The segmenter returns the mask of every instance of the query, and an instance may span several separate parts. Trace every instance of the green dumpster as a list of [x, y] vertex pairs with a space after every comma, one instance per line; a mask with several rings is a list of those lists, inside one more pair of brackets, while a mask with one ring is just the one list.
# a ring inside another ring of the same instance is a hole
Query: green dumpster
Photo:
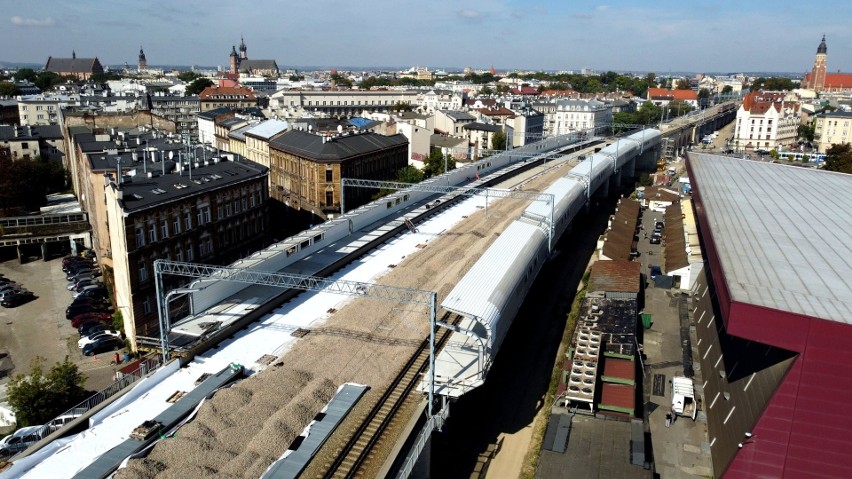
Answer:
[[651, 328], [652, 322], [652, 314], [644, 313], [642, 313], [641, 316], [642, 323], [644, 328], [647, 329]]

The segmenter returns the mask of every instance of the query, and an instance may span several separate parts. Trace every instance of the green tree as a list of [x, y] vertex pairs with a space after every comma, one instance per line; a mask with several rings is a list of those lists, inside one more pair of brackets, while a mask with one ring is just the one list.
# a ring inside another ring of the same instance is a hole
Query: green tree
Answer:
[[708, 106], [710, 97], [711, 95], [710, 91], [706, 88], [701, 88], [697, 94], [698, 102], [700, 107], [705, 108]]
[[730, 85], [725, 85], [721, 91], [721, 94], [724, 95], [729, 95], [729, 94], [733, 93], [733, 87]]
[[754, 91], [760, 90], [781, 91], [788, 91], [793, 89], [799, 85], [788, 78], [772, 77], [769, 78], [759, 77], [752, 83], [751, 90]]
[[644, 79], [649, 87], [656, 87], [657, 83], [656, 80], [656, 76], [654, 72], [650, 72], [648, 73], [647, 73]]
[[[613, 125], [629, 125], [638, 123], [635, 113], [631, 112], [618, 112], [613, 114]], [[629, 128], [625, 126], [613, 126], [613, 133], [619, 133]]]
[[505, 150], [507, 146], [507, 136], [504, 129], [500, 128], [492, 137], [491, 148], [493, 150]]
[[808, 143], [812, 143], [814, 139], [815, 133], [815, 125], [811, 124], [800, 124], [798, 127], [798, 137], [804, 141]]
[[181, 72], [177, 75], [178, 79], [186, 83], [190, 83], [203, 76], [193, 71], [189, 70], [190, 71], [185, 71]]
[[406, 183], [418, 183], [424, 180], [424, 172], [417, 168], [411, 165], [407, 165], [407, 166], [399, 170], [397, 173], [396, 181]]
[[444, 172], [445, 162], [446, 161], [448, 171], [456, 168], [455, 160], [450, 156], [445, 159], [444, 155], [440, 149], [434, 148], [429, 152], [431, 153], [424, 163], [423, 173], [425, 178], [427, 178], [441, 174]]
[[646, 125], [658, 123], [661, 118], [662, 110], [651, 101], [646, 101], [639, 109], [636, 114], [636, 123]]
[[352, 81], [348, 78], [336, 72], [330, 77], [336, 86], [341, 87], [350, 87], [353, 85]]
[[19, 427], [42, 424], [52, 419], [85, 399], [87, 393], [83, 386], [86, 378], [81, 374], [77, 366], [66, 357], [62, 363], [57, 362], [45, 375], [44, 368], [44, 358], [36, 357], [33, 361], [28, 375], [18, 374], [9, 381], [7, 388], [7, 401], [14, 410]]
[[19, 88], [13, 83], [6, 81], [0, 81], [0, 96], [9, 96], [9, 97], [18, 95], [20, 92]]
[[289, 81], [294, 82], [302, 81], [305, 79], [304, 75], [302, 75], [297, 73], [292, 75], [291, 75], [287, 78], [289, 78]]
[[405, 111], [403, 112], [408, 112], [412, 111], [412, 108], [409, 102], [398, 102], [391, 106], [390, 111], [396, 112]]
[[35, 82], [37, 76], [36, 72], [32, 69], [28, 68], [23, 68], [18, 70], [14, 75], [15, 81], [24, 81]]
[[21, 159], [0, 161], [0, 212], [4, 216], [12, 216], [22, 212], [34, 211], [46, 204], [46, 193], [63, 191], [67, 188], [65, 171], [60, 162], [48, 160], [38, 157], [34, 159]]
[[687, 78], [680, 78], [682, 79], [678, 79], [676, 89], [681, 90], [687, 90], [691, 88], [690, 84], [690, 80]]
[[40, 90], [45, 91], [50, 89], [59, 84], [63, 83], [66, 80], [54, 72], [43, 71], [38, 73], [34, 81], [33, 82]]
[[121, 80], [121, 75], [115, 72], [105, 72], [103, 73], [96, 73], [90, 76], [89, 81], [96, 84], [102, 84], [110, 80]]
[[214, 85], [213, 81], [208, 78], [198, 78], [190, 83], [186, 88], [186, 95], [197, 95], [201, 93], [205, 88], [210, 87]]
[[833, 144], [826, 152], [825, 165], [822, 167], [826, 170], [847, 173], [852, 173], [852, 144], [846, 143], [841, 144]]

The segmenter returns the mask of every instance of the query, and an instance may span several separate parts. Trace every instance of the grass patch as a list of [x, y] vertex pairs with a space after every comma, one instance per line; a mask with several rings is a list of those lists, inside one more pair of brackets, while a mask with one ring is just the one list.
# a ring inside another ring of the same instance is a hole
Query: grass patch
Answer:
[[573, 336], [580, 313], [581, 306], [586, 295], [590, 271], [588, 269], [583, 277], [582, 288], [575, 296], [571, 306], [556, 357], [544, 405], [535, 418], [533, 426], [533, 431], [529, 447], [525, 456], [520, 475], [521, 479], [534, 479], [540, 457], [540, 451], [548, 421], [549, 413], [553, 405], [557, 388], [562, 375], [563, 358]]

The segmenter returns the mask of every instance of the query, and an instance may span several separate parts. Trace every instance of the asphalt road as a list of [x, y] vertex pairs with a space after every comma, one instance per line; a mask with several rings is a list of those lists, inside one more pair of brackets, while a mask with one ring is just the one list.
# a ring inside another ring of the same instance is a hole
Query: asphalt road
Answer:
[[65, 273], [61, 271], [61, 258], [46, 262], [37, 260], [24, 264], [11, 260], [0, 263], [0, 273], [36, 294], [35, 300], [14, 308], [0, 308], [0, 355], [5, 354], [0, 363], [0, 384], [5, 384], [11, 375], [28, 372], [33, 359], [37, 356], [44, 358], [46, 369], [68, 356], [87, 377], [85, 387], [90, 390], [100, 390], [112, 383], [116, 367], [112, 364], [113, 354], [107, 353], [92, 357], [84, 357], [77, 345], [79, 334], [65, 318], [65, 309], [72, 299], [66, 287]]

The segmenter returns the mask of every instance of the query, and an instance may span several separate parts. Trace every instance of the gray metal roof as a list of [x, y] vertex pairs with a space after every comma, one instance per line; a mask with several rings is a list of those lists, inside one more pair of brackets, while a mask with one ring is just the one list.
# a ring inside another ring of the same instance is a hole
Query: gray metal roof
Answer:
[[102, 72], [102, 68], [97, 58], [79, 58], [75, 57], [71, 58], [56, 58], [50, 57], [45, 67], [45, 70], [57, 73], [73, 72], [74, 73], [91, 73]]
[[852, 211], [848, 208], [852, 203], [852, 175], [705, 154], [689, 153], [690, 176], [707, 219], [710, 231], [703, 234], [712, 238], [732, 300], [770, 308], [848, 324], [852, 323]]
[[260, 122], [260, 123], [253, 126], [246, 131], [247, 135], [258, 138], [267, 140], [275, 135], [284, 131], [289, 127], [288, 121], [273, 119]]
[[325, 142], [320, 135], [296, 130], [291, 130], [277, 137], [269, 142], [270, 148], [317, 161], [340, 161], [361, 155], [409, 144], [407, 138], [400, 134], [385, 136], [373, 133], [365, 133], [352, 135], [336, 136]]
[[[538, 249], [547, 243], [545, 233], [537, 226], [515, 221], [509, 225], [446, 297], [440, 307], [476, 319], [492, 332], [498, 331], [498, 321], [511, 322], [513, 318], [501, 318], [505, 306], [515, 292], [514, 287], [527, 272], [529, 266]], [[503, 338], [490, 338], [498, 344]]]

